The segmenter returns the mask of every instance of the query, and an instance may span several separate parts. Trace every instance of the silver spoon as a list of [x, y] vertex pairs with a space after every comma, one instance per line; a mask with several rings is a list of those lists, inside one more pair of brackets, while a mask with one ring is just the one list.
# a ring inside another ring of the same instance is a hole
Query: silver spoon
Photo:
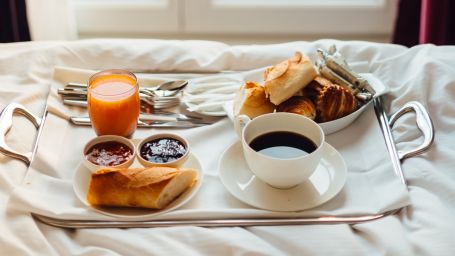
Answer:
[[[162, 97], [172, 96], [176, 95], [176, 94], [187, 86], [188, 82], [187, 80], [176, 80], [172, 81], [168, 81], [161, 84], [156, 87], [150, 88], [141, 88], [140, 91], [151, 96], [156, 95]], [[165, 93], [170, 91], [172, 93], [166, 94], [168, 93]], [[158, 94], [157, 91], [162, 91]]]
[[186, 80], [174, 80], [176, 81], [171, 81], [165, 82], [159, 85], [156, 89], [157, 90], [167, 90], [169, 91], [180, 90], [187, 86], [188, 85], [188, 81]]

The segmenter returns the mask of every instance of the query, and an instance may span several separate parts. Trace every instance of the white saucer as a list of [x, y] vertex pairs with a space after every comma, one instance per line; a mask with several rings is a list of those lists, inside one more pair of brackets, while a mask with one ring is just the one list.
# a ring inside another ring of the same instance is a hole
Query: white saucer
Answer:
[[258, 208], [275, 211], [299, 211], [315, 207], [324, 203], [331, 199], [338, 194], [346, 182], [347, 172], [347, 167], [341, 155], [337, 150], [327, 143], [324, 144], [324, 152], [320, 163], [317, 169], [309, 179], [301, 184], [289, 189], [280, 189], [274, 188], [257, 178], [248, 168], [243, 155], [242, 146], [240, 142], [236, 142], [227, 149], [223, 154], [219, 163], [219, 173], [221, 181], [230, 193], [239, 200], [245, 203]]
[[[100, 213], [120, 219], [135, 220], [142, 220], [149, 219], [154, 216], [168, 212], [182, 206], [190, 200], [195, 195], [202, 185], [203, 174], [201, 165], [196, 156], [191, 153], [190, 154], [187, 161], [181, 167], [192, 168], [198, 170], [198, 178], [195, 184], [183, 193], [165, 208], [160, 210], [124, 207], [102, 207], [90, 205], [86, 199], [92, 173], [81, 162], [76, 170], [73, 177], [73, 189], [79, 200], [92, 209]], [[130, 168], [142, 167], [136, 159]]]

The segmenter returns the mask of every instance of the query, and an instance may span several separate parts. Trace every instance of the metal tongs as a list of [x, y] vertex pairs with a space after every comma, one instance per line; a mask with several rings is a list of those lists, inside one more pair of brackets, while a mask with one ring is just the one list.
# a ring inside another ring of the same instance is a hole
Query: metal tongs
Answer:
[[337, 50], [335, 45], [332, 45], [327, 52], [326, 50], [319, 48], [317, 51], [320, 60], [316, 62], [320, 73], [325, 77], [333, 82], [338, 84], [350, 90], [357, 99], [363, 102], [367, 102], [372, 99], [376, 92], [372, 87], [367, 80], [352, 70], [349, 66], [344, 57]]

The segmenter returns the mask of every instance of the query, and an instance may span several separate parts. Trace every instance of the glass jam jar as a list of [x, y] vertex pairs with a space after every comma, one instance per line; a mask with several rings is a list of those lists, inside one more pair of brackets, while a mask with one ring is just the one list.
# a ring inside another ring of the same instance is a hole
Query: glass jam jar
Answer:
[[89, 79], [87, 95], [88, 108], [88, 112], [91, 120], [92, 126], [97, 135], [117, 135], [127, 137], [131, 137], [136, 129], [140, 110], [140, 105], [139, 90], [136, 76], [132, 73], [128, 71], [119, 69], [111, 69], [96, 73]]

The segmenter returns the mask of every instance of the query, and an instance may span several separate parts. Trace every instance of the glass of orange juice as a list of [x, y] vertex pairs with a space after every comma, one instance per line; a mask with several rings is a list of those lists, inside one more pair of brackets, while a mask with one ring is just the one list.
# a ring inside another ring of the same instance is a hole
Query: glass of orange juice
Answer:
[[126, 137], [131, 137], [137, 127], [137, 123], [140, 110], [140, 105], [139, 90], [136, 76], [132, 73], [128, 71], [119, 69], [111, 69], [99, 72], [95, 74], [89, 79], [88, 86], [87, 100], [88, 104], [88, 111], [92, 125], [97, 135], [118, 135]]

